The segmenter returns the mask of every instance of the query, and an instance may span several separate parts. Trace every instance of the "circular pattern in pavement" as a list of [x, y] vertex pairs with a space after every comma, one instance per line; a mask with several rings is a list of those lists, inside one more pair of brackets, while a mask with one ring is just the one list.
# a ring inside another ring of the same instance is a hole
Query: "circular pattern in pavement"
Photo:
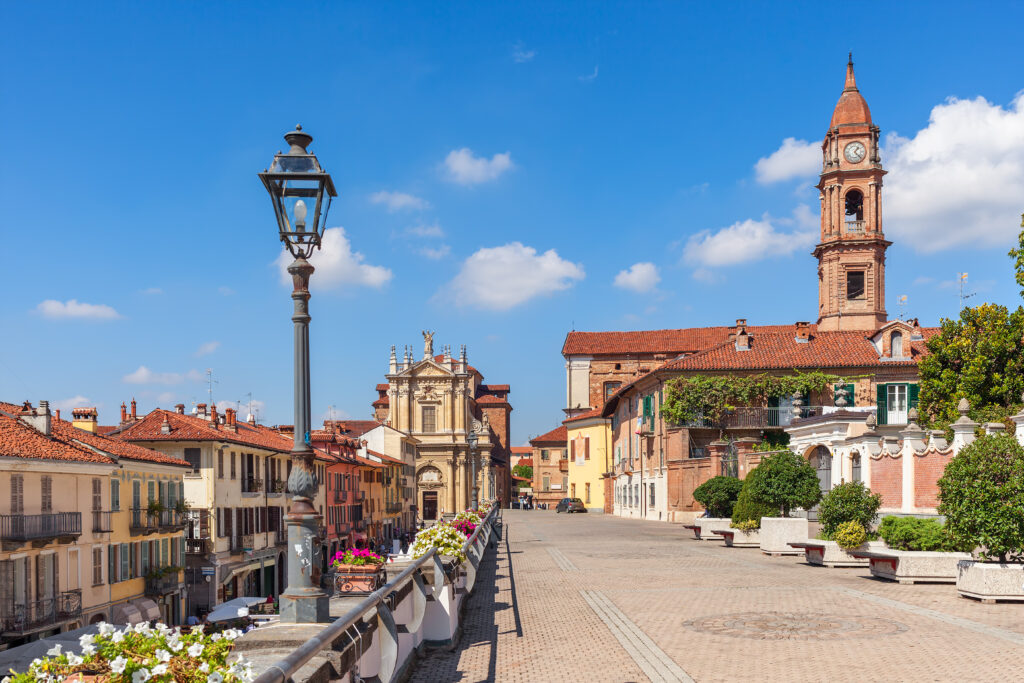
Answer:
[[773, 612], [745, 612], [739, 613], [697, 618], [684, 622], [685, 626], [697, 631], [733, 637], [766, 640], [800, 640], [815, 641], [884, 636], [907, 631], [907, 625], [888, 619], [874, 617], [817, 613]]

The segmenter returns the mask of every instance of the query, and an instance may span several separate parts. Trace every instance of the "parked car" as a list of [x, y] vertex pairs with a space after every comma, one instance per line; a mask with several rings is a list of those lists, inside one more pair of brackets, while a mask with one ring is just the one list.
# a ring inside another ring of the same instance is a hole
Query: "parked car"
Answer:
[[578, 512], [587, 512], [587, 511], [581, 499], [577, 498], [564, 498], [556, 505], [556, 513], [565, 512], [569, 513]]

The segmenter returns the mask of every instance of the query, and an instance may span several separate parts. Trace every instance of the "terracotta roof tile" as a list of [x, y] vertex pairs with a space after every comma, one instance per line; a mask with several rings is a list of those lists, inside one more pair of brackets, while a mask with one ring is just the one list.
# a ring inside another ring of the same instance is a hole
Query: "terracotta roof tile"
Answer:
[[528, 454], [532, 453], [532, 447], [528, 446], [515, 446], [510, 448], [510, 452], [513, 454]]
[[[232, 431], [224, 425], [215, 426], [205, 419], [158, 408], [153, 410], [136, 422], [116, 432], [114, 436], [125, 441], [219, 441], [249, 446], [284, 453], [290, 452], [293, 441], [268, 427], [240, 422], [236, 423], [236, 430]], [[170, 432], [165, 434], [161, 428], [165, 418], [170, 426]]]
[[596, 417], [600, 417], [602, 412], [601, 408], [594, 408], [578, 415], [569, 418], [563, 421], [563, 425]]
[[114, 465], [114, 461], [109, 457], [97, 453], [79, 444], [71, 443], [55, 438], [49, 438], [8, 413], [9, 404], [1, 404], [0, 408], [6, 412], [0, 412], [0, 457], [7, 457], [48, 460], [87, 462]]
[[367, 452], [375, 456], [380, 458], [386, 462], [394, 464], [406, 464], [401, 460], [387, 455], [367, 448]]
[[532, 458], [525, 457], [520, 459], [516, 464], [524, 466], [531, 467], [533, 466], [533, 462]]
[[506, 399], [487, 394], [475, 398], [475, 402], [478, 404], [507, 404], [508, 402]]
[[559, 443], [563, 444], [567, 442], [567, 428], [563, 425], [560, 426], [546, 433], [529, 440], [532, 445], [537, 445], [541, 443]]
[[[622, 331], [592, 332], [572, 331], [567, 334], [562, 351], [563, 355], [663, 354], [673, 355], [696, 352], [726, 341], [735, 330], [734, 326], [707, 327], [640, 331]], [[795, 336], [795, 325], [747, 325], [747, 334], [768, 333], [787, 333]], [[812, 324], [810, 328], [813, 333], [817, 326]]]

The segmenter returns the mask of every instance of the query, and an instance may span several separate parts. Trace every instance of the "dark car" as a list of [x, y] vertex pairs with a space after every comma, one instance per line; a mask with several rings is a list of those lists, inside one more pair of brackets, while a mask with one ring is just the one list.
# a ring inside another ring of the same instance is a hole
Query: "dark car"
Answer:
[[564, 498], [556, 505], [556, 513], [565, 512], [569, 513], [578, 512], [587, 512], [587, 511], [582, 501], [578, 498]]

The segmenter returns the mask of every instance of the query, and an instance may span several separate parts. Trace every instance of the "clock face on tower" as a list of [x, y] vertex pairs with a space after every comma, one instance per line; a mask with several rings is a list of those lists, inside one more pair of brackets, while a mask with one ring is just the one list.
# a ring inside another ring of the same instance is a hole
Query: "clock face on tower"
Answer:
[[866, 151], [864, 145], [857, 140], [846, 145], [844, 151], [844, 155], [847, 161], [851, 163], [858, 163], [864, 159]]

